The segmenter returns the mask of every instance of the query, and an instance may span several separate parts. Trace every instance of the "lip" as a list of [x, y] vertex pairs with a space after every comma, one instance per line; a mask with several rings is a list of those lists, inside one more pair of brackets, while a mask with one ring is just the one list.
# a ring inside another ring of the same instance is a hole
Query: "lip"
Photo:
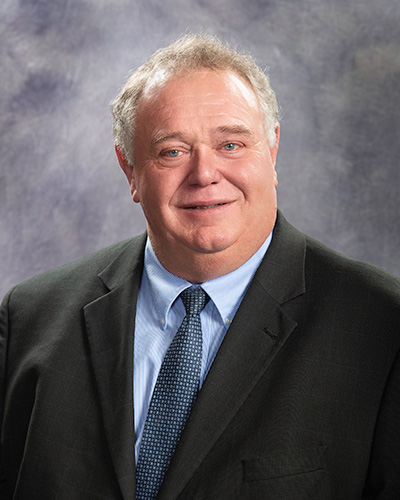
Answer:
[[184, 206], [180, 207], [186, 210], [211, 210], [216, 209], [227, 206], [233, 203], [232, 201], [231, 201], [209, 200], [211, 201], [195, 201], [189, 204], [183, 205]]

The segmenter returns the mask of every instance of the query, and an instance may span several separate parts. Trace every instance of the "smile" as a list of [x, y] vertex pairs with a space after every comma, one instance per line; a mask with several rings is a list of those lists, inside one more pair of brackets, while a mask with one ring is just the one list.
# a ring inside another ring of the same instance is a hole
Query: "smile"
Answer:
[[222, 202], [224, 203], [219, 203], [207, 205], [192, 206], [184, 207], [187, 209], [199, 209], [201, 210], [213, 208], [226, 205], [230, 203], [228, 202]]

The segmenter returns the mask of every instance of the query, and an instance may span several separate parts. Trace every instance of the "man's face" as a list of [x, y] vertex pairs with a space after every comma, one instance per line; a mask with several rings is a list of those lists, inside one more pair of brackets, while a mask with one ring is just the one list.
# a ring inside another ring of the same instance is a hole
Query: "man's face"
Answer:
[[[276, 144], [271, 148], [268, 144], [263, 124], [263, 119], [254, 91], [242, 78], [231, 72], [204, 69], [171, 79], [154, 95], [143, 98], [139, 106], [135, 132], [135, 167], [131, 169], [119, 154], [120, 163], [127, 175], [134, 201], [141, 203], [147, 222], [149, 236], [157, 256], [168, 270], [187, 279], [203, 281], [234, 270], [254, 254], [272, 230], [276, 215], [276, 179], [275, 164], [279, 138], [278, 127]], [[203, 276], [189, 276], [190, 266], [200, 266], [207, 273]], [[210, 274], [206, 271], [209, 262]]]

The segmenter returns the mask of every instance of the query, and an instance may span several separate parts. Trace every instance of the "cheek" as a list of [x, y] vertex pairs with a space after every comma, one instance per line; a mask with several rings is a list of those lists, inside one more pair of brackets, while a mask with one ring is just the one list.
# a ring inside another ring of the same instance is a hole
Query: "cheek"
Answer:
[[271, 190], [275, 188], [275, 172], [272, 166], [265, 163], [265, 161], [262, 163], [257, 162], [252, 164], [248, 163], [244, 164], [241, 168], [234, 171], [230, 177], [230, 182], [240, 189], [245, 195], [245, 196], [250, 198], [264, 196], [269, 194]]
[[179, 189], [180, 183], [179, 177], [177, 175], [174, 170], [165, 170], [149, 168], [145, 176], [142, 176], [138, 181], [137, 187], [138, 195], [143, 205], [146, 205], [147, 209], [152, 211], [161, 210], [167, 207], [171, 202]]

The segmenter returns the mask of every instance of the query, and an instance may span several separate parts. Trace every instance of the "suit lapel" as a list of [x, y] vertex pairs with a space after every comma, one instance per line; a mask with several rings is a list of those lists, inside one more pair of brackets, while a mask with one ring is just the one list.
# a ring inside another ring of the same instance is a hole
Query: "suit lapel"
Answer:
[[284, 311], [283, 304], [304, 293], [304, 265], [305, 247], [304, 236], [289, 225], [279, 213], [278, 221], [274, 231], [274, 237], [266, 256], [257, 272], [227, 333], [198, 398], [166, 475], [158, 497], [159, 500], [175, 499], [182, 490], [237, 412], [256, 384], [296, 326], [296, 321]]
[[134, 433], [133, 400], [133, 334], [137, 297], [143, 265], [144, 238], [140, 238], [128, 246], [99, 276], [110, 291], [84, 307], [84, 312], [90, 355], [104, 423], [106, 437], [121, 490], [125, 499], [131, 499], [135, 488]]

